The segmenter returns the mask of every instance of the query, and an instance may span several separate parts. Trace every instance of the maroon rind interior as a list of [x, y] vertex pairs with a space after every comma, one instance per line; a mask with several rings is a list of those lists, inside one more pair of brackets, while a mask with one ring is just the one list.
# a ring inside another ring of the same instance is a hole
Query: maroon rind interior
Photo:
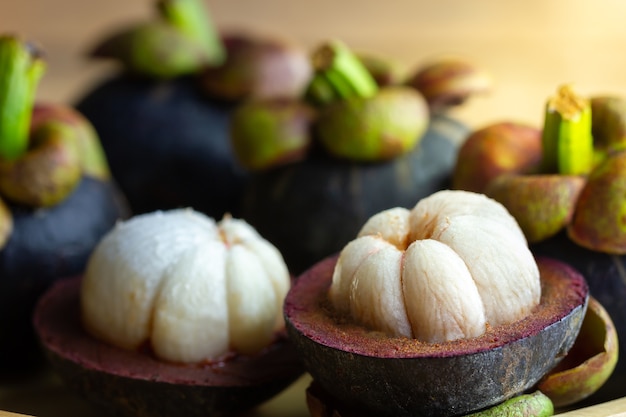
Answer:
[[479, 337], [435, 344], [421, 342], [415, 339], [403, 337], [392, 337], [365, 328], [335, 315], [326, 296], [332, 281], [332, 273], [337, 260], [337, 255], [323, 260], [298, 278], [285, 299], [285, 317], [294, 328], [304, 336], [321, 345], [347, 352], [371, 357], [392, 358], [445, 357], [470, 354], [493, 349], [536, 334], [567, 316], [575, 309], [586, 305], [588, 294], [588, 286], [582, 275], [564, 263], [552, 259], [542, 258], [538, 260], [542, 286], [542, 295], [540, 305], [527, 317], [511, 324], [488, 329], [486, 333]]
[[299, 358], [285, 334], [281, 334], [276, 342], [256, 356], [237, 356], [215, 363], [185, 365], [161, 361], [151, 355], [117, 348], [95, 339], [85, 332], [80, 321], [79, 293], [81, 277], [64, 279], [55, 284], [40, 300], [35, 313], [34, 322], [37, 333], [44, 348], [51, 353], [88, 371], [100, 372], [125, 378], [181, 385], [219, 387], [261, 386], [278, 380], [293, 381], [304, 372]]

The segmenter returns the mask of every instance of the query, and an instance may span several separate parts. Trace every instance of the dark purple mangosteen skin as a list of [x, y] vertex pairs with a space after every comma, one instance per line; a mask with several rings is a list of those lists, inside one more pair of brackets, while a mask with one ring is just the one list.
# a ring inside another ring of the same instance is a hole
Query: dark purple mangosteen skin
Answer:
[[118, 219], [127, 217], [129, 213], [126, 203], [116, 186], [110, 182], [83, 177], [76, 190], [62, 203], [47, 209], [31, 209], [10, 205], [13, 216], [14, 228], [6, 245], [0, 252], [0, 338], [0, 371], [15, 368], [21, 370], [27, 369], [31, 363], [34, 369], [42, 358], [37, 344], [32, 325], [32, 312], [38, 298], [58, 279], [82, 273], [88, 258], [96, 244], [114, 226]]
[[191, 207], [219, 220], [227, 212], [237, 216], [240, 196], [245, 181], [246, 173], [236, 162], [231, 149], [229, 134], [230, 116], [234, 105], [211, 100], [198, 91], [193, 78], [179, 78], [168, 81], [153, 81], [122, 73], [103, 81], [78, 101], [76, 107], [94, 126], [99, 135], [114, 177], [127, 197], [133, 213], [138, 214], [163, 209]]
[[458, 146], [468, 132], [467, 127], [457, 120], [444, 116], [438, 116], [432, 119], [428, 130], [415, 150], [394, 160], [380, 163], [357, 163], [330, 157], [320, 152], [301, 162], [285, 166], [265, 172], [252, 174], [244, 193], [241, 215], [281, 251], [291, 272], [298, 275], [315, 263], [339, 251], [356, 236], [363, 224], [373, 215], [385, 209], [396, 207], [412, 208], [419, 199], [449, 186], [450, 173], [455, 163]]
[[609, 314], [617, 330], [619, 341], [619, 358], [615, 370], [603, 387], [585, 401], [585, 404], [599, 403], [626, 396], [626, 256], [609, 254], [590, 250], [575, 244], [564, 231], [557, 235], [542, 242], [530, 245], [531, 250], [538, 256], [547, 256], [564, 261], [579, 271], [587, 280], [590, 290], [590, 294], [599, 301]]
[[79, 300], [80, 276], [60, 281], [42, 297], [36, 309], [34, 321], [38, 335], [50, 362], [67, 386], [109, 414], [133, 417], [217, 417], [233, 415], [251, 408], [269, 399], [287, 387], [304, 373], [303, 365], [297, 353], [284, 334], [270, 347], [257, 356], [237, 356], [216, 364], [184, 365], [160, 361], [150, 354], [123, 350], [99, 341], [87, 334], [81, 325]]
[[285, 301], [285, 319], [289, 336], [303, 358], [307, 370], [319, 384], [339, 402], [358, 415], [385, 417], [440, 417], [464, 415], [493, 405], [529, 389], [568, 352], [577, 337], [587, 306], [588, 288], [583, 276], [565, 264], [551, 259], [538, 260], [542, 281], [542, 300], [540, 306], [529, 316], [515, 323], [492, 330], [477, 338], [433, 345], [406, 338], [392, 338], [347, 322], [334, 316], [326, 298], [337, 257], [330, 257], [318, 263], [295, 281]]

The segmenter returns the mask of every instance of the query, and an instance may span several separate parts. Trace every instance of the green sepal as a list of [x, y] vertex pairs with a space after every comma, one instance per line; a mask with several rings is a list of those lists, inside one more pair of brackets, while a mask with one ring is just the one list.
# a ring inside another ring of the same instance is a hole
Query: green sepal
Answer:
[[548, 417], [554, 415], [554, 408], [552, 400], [540, 391], [535, 392], [514, 397], [497, 405], [479, 412], [468, 415], [465, 417]]
[[119, 32], [106, 39], [93, 50], [91, 55], [95, 57], [117, 59], [131, 72], [158, 79], [167, 79], [185, 75], [195, 73], [211, 63], [203, 45], [165, 22], [158, 21], [140, 24]]
[[28, 147], [31, 116], [35, 100], [38, 83], [45, 71], [45, 63], [32, 46], [13, 36], [8, 35], [0, 37], [0, 158], [7, 160], [13, 160], [20, 157]]
[[363, 63], [346, 45], [338, 41], [332, 41], [321, 46], [313, 53], [312, 61], [315, 72], [307, 93], [307, 99], [316, 104], [328, 104], [332, 102], [356, 97], [367, 98], [374, 96], [378, 91], [378, 86], [375, 80]]
[[201, 0], [161, 0], [157, 2], [157, 7], [162, 17], [173, 26], [191, 38], [197, 40], [204, 48], [208, 60], [211, 65], [218, 65], [224, 62], [226, 54], [221, 38], [214, 28], [209, 11]]
[[560, 87], [557, 95], [551, 98], [546, 105], [544, 124], [542, 136], [543, 155], [542, 168], [544, 172], [571, 175], [587, 175], [593, 167], [595, 158], [592, 131], [591, 132], [592, 120], [591, 106], [589, 100], [577, 95], [568, 85]]

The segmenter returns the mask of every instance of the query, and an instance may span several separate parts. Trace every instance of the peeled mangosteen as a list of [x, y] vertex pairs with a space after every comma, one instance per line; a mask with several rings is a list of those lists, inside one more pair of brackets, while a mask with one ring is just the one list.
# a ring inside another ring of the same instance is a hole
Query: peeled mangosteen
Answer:
[[32, 312], [37, 300], [57, 279], [81, 273], [93, 248], [102, 236], [120, 219], [128, 215], [126, 201], [110, 177], [107, 164], [93, 127], [75, 110], [61, 105], [45, 103], [34, 104], [34, 93], [45, 64], [34, 47], [13, 36], [2, 36], [0, 40], [0, 108], [4, 117], [14, 123], [0, 123], [0, 193], [3, 237], [0, 249], [0, 370], [34, 369], [42, 360], [32, 326]]
[[[383, 209], [396, 206], [411, 207], [422, 197], [448, 186], [449, 176], [455, 161], [458, 145], [465, 137], [467, 129], [462, 123], [442, 113], [431, 116], [428, 104], [416, 89], [397, 85], [377, 85], [369, 71], [344, 43], [334, 41], [324, 44], [312, 53], [312, 61], [316, 72], [304, 98], [306, 105], [314, 110], [314, 116], [306, 118], [299, 114], [286, 121], [276, 110], [270, 114], [274, 129], [242, 129], [254, 122], [260, 126], [261, 112], [236, 110], [231, 129], [237, 156], [244, 166], [253, 167], [242, 198], [242, 215], [281, 250], [291, 270], [299, 274], [318, 261], [338, 251], [351, 239], [370, 216]], [[284, 158], [275, 157], [263, 165], [252, 165], [249, 153], [241, 149], [245, 144], [255, 144], [257, 150], [262, 144], [275, 150], [282, 149], [280, 144], [297, 142], [292, 137], [298, 137], [298, 160], [286, 159], [295, 153], [291, 148]], [[265, 105], [266, 110], [277, 106]]]
[[282, 314], [283, 299], [291, 284], [291, 277], [279, 252], [244, 221], [227, 216], [218, 222], [197, 211], [188, 208], [142, 214], [120, 223], [103, 238], [93, 252], [83, 275], [61, 281], [43, 296], [36, 309], [35, 324], [39, 338], [52, 365], [68, 386], [106, 412], [126, 416], [223, 416], [237, 414], [267, 400], [299, 378], [304, 372], [301, 361], [286, 336]]
[[330, 403], [350, 411], [347, 415], [409, 416], [458, 416], [486, 409], [530, 390], [569, 353], [578, 335], [586, 312], [589, 294], [585, 278], [568, 264], [549, 258], [535, 259], [513, 217], [498, 203], [480, 194], [457, 191], [441, 191], [421, 200], [413, 209], [395, 208], [386, 210], [371, 217], [355, 239], [346, 245], [339, 254], [321, 261], [298, 278], [287, 295], [284, 311], [289, 336], [299, 351], [307, 369]]
[[[114, 177], [127, 197], [134, 212], [139, 213], [162, 209], [191, 206], [214, 217], [221, 217], [226, 211], [237, 215], [241, 193], [248, 174], [234, 158], [229, 138], [229, 122], [234, 105], [241, 100], [258, 96], [287, 96], [301, 93], [311, 71], [306, 56], [298, 47], [286, 41], [249, 33], [230, 33], [220, 36], [213, 31], [201, 0], [157, 2], [161, 19], [129, 27], [106, 39], [93, 50], [93, 57], [119, 60], [123, 66], [122, 71], [95, 86], [78, 100], [76, 107], [92, 122], [99, 134]], [[180, 43], [179, 48], [171, 48], [172, 42]]]
[[[624, 231], [622, 225], [624, 179], [626, 175], [626, 155], [623, 151], [623, 122], [626, 118], [624, 99], [617, 97], [581, 97], [569, 86], [564, 86], [547, 102], [543, 129], [538, 129], [540, 142], [530, 141], [523, 159], [534, 160], [534, 164], [521, 169], [501, 170], [484, 183], [484, 192], [504, 204], [517, 219], [530, 243], [531, 250], [538, 256], [548, 256], [568, 263], [584, 275], [589, 285], [591, 295], [603, 305], [615, 325], [619, 337], [626, 335], [626, 307], [623, 301], [626, 291], [623, 277], [624, 253]], [[589, 397], [588, 402], [600, 402], [623, 396], [626, 377], [625, 347], [619, 346], [619, 358], [615, 370], [605, 384]], [[498, 165], [497, 161], [506, 153], [524, 154], [524, 150], [504, 145], [515, 142], [513, 133], [510, 139], [503, 140], [502, 152], [480, 153], [483, 166]], [[456, 169], [466, 171], [465, 185], [470, 184], [473, 163], [460, 152]], [[611, 361], [605, 360], [603, 366], [609, 366]], [[474, 166], [477, 172], [485, 169]], [[476, 149], [481, 146], [477, 138]]]

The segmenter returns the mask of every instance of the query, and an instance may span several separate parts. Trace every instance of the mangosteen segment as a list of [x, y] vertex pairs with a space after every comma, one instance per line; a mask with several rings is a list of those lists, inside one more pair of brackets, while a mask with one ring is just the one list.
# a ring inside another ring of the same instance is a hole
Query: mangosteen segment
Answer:
[[48, 358], [68, 386], [106, 412], [130, 417], [217, 416], [232, 415], [255, 406], [275, 395], [296, 380], [303, 372], [302, 362], [284, 334], [273, 344], [255, 356], [236, 356], [218, 362], [184, 365], [164, 362], [147, 353], [120, 349], [101, 342], [87, 334], [80, 323], [79, 295], [81, 278], [77, 277], [60, 281], [42, 297], [37, 307], [34, 320], [38, 335]]
[[284, 311], [289, 336], [302, 356], [306, 369], [323, 388], [332, 393], [351, 409], [380, 416], [453, 416], [465, 414], [497, 404], [530, 388], [565, 356], [574, 343], [583, 320], [588, 301], [588, 287], [583, 277], [571, 267], [558, 261], [544, 258], [538, 260], [542, 283], [542, 297], [539, 306], [527, 317], [511, 324], [491, 328], [480, 337], [436, 344], [431, 344], [404, 337], [390, 337], [351, 323], [334, 313], [327, 296], [337, 258], [332, 256], [317, 264], [298, 278], [286, 298]]

